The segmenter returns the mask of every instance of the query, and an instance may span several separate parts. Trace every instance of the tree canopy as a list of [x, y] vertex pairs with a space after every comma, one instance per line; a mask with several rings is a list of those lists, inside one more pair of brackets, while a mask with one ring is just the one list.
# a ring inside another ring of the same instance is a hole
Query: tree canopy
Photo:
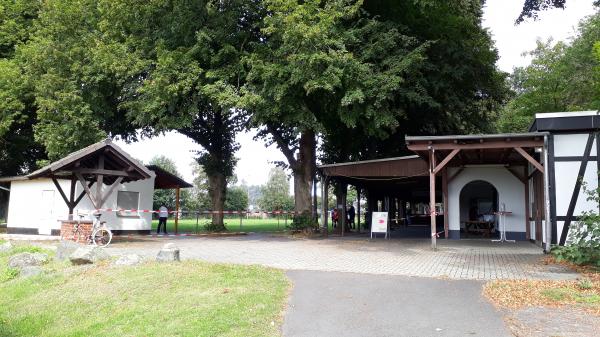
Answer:
[[34, 28], [33, 24], [39, 15], [42, 4], [36, 1], [18, 0], [20, 1], [5, 1], [0, 4], [0, 176], [23, 174], [35, 168], [38, 160], [46, 159], [46, 154], [43, 146], [35, 141], [33, 127], [36, 120], [35, 99], [31, 83], [23, 74], [23, 66], [20, 59], [15, 57], [15, 52], [19, 46], [29, 41]]
[[324, 133], [322, 162], [331, 162], [378, 158], [406, 153], [404, 142], [405, 135], [478, 133], [492, 131], [494, 126], [490, 122], [507, 99], [509, 92], [505, 82], [505, 74], [497, 70], [495, 66], [498, 55], [488, 31], [481, 27], [482, 8], [480, 1], [449, 1], [403, 2], [384, 0], [372, 0], [365, 3], [365, 10], [386, 24], [395, 27], [415, 41], [426, 44], [422, 51], [422, 58], [417, 67], [411, 67], [405, 76], [411, 80], [405, 84], [417, 89], [413, 92], [402, 88], [391, 95], [393, 104], [390, 109], [394, 120], [387, 132], [375, 136], [364, 133], [362, 128], [352, 128], [335, 121]]
[[262, 211], [276, 211], [280, 210], [289, 211], [293, 210], [294, 204], [293, 198], [290, 194], [289, 186], [290, 182], [288, 177], [283, 169], [278, 167], [275, 167], [270, 170], [267, 183], [261, 188], [261, 196], [258, 203]]
[[516, 24], [522, 23], [524, 21], [529, 18], [537, 19], [540, 11], [543, 11], [552, 8], [559, 8], [564, 9], [566, 4], [566, 0], [524, 0], [522, 10], [520, 14], [516, 20]]
[[600, 73], [599, 69], [600, 61], [597, 52], [598, 41], [600, 41], [600, 14], [597, 13], [581, 21], [576, 34], [569, 43], [548, 41], [538, 41], [536, 49], [528, 53], [532, 58], [531, 64], [525, 67], [516, 67], [510, 77], [510, 83], [514, 93], [514, 97], [504, 108], [496, 124], [499, 130], [505, 132], [517, 132], [526, 131], [531, 124], [536, 113], [585, 110], [597, 110], [600, 103]]
[[[311, 185], [315, 180], [318, 145], [323, 162], [373, 158], [401, 154], [404, 150], [404, 135], [463, 133], [488, 131], [508, 92], [504, 74], [495, 69], [497, 54], [488, 31], [481, 26], [482, 2], [478, 0], [431, 0], [425, 1], [363, 0], [199, 0], [148, 1], [136, 0], [62, 0], [32, 1], [3, 1], [0, 15], [0, 146], [0, 173], [29, 171], [41, 159], [55, 159], [107, 136], [135, 141], [138, 134], [152, 136], [171, 130], [179, 131], [201, 145], [203, 150], [193, 156], [202, 169], [197, 186], [206, 186], [213, 211], [225, 208], [228, 181], [236, 165], [236, 133], [245, 128], [257, 127], [261, 137], [278, 145], [294, 178], [295, 210], [304, 214], [312, 210]], [[198, 188], [190, 198], [199, 208], [205, 198]], [[222, 217], [216, 213], [212, 222], [222, 226]]]

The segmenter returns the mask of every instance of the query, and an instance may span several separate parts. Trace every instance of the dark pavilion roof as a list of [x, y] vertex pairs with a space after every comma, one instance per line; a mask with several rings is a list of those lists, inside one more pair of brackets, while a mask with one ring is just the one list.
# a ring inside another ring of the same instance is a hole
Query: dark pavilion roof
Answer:
[[193, 187], [193, 185], [163, 169], [158, 166], [154, 165], [147, 165], [146, 167], [151, 170], [155, 172], [156, 176], [154, 184], [154, 189], [164, 189], [185, 188], [189, 188]]
[[[112, 184], [118, 176], [123, 176], [122, 183], [146, 179], [151, 177], [151, 172], [139, 161], [133, 158], [109, 139], [106, 139], [65, 156], [65, 157], [33, 172], [27, 176], [28, 179], [43, 178], [69, 179], [77, 172], [81, 173], [86, 180], [95, 180], [98, 172], [103, 172], [104, 184]], [[103, 168], [98, 167], [100, 161], [103, 161]]]
[[[75, 172], [81, 173], [84, 178], [89, 181], [95, 180], [98, 172], [106, 173], [103, 176], [103, 183], [108, 185], [113, 183], [117, 177], [123, 177], [122, 183], [146, 179], [152, 176], [151, 170], [156, 174], [154, 186], [155, 189], [188, 188], [193, 186], [180, 178], [154, 165], [145, 166], [139, 161], [135, 159], [115, 144], [109, 138], [100, 142], [91, 145], [68, 155], [63, 158], [37, 170], [28, 175], [8, 177], [0, 177], [0, 183], [6, 182], [27, 180], [41, 178], [71, 179]], [[102, 156], [103, 164], [104, 168], [98, 171], [98, 163]]]

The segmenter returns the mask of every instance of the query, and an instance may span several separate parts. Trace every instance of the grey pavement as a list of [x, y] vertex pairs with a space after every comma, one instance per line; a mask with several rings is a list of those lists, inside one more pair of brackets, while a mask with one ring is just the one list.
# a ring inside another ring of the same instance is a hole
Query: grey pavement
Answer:
[[283, 335], [293, 337], [342, 336], [346, 337], [435, 336], [483, 336], [490, 337], [511, 336], [503, 322], [502, 315], [480, 295], [483, 282], [470, 280], [448, 280], [416, 277], [309, 271], [288, 271], [287, 275], [292, 280], [294, 287], [288, 303], [283, 326]]
[[260, 234], [252, 234], [247, 236], [227, 237], [189, 237], [135, 238], [129, 243], [126, 238], [119, 239], [106, 250], [111, 254], [118, 255], [134, 253], [154, 258], [163, 244], [172, 242], [181, 248], [181, 259], [198, 259], [214, 262], [244, 264], [255, 264], [288, 270], [305, 270], [345, 272], [388, 275], [396, 275], [478, 280], [511, 279], [556, 279], [573, 278], [577, 275], [561, 266], [546, 266], [539, 262], [543, 255], [541, 248], [528, 242], [506, 243], [494, 243], [489, 240], [438, 240], [438, 251], [432, 251], [428, 239], [395, 239], [391, 240], [348, 237], [331, 237], [327, 239], [308, 239]]

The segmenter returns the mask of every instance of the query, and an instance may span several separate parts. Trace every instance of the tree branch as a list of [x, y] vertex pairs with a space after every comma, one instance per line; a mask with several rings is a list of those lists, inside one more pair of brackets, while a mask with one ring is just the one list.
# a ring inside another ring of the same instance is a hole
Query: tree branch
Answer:
[[268, 131], [272, 136], [277, 146], [282, 152], [286, 158], [292, 170], [296, 170], [298, 166], [298, 163], [294, 155], [293, 149], [290, 149], [288, 142], [286, 142], [283, 136], [276, 127], [271, 124], [267, 124], [266, 127]]

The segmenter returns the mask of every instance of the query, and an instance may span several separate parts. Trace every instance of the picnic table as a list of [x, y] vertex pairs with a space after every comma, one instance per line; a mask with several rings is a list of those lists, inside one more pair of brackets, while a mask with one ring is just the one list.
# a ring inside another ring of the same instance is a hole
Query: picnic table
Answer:
[[494, 227], [494, 223], [493, 221], [471, 220], [467, 220], [469, 221], [464, 221], [466, 234], [473, 233], [481, 233], [485, 237], [490, 237], [491, 235], [492, 230]]

